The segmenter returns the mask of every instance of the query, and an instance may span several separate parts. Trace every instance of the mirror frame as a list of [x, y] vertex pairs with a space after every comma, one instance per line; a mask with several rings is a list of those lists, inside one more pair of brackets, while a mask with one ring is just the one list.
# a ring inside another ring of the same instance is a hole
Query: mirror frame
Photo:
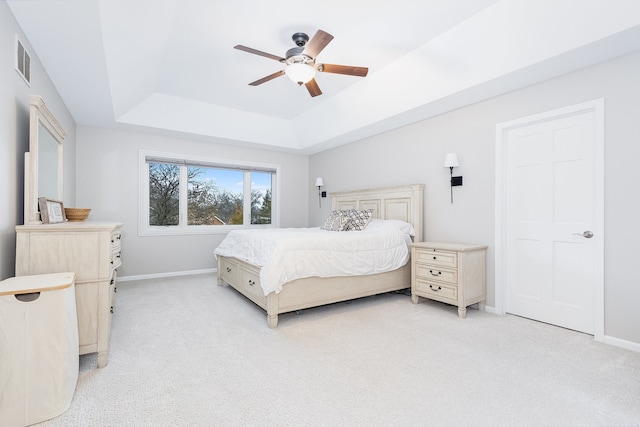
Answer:
[[42, 223], [38, 207], [38, 199], [39, 195], [38, 191], [39, 141], [40, 124], [51, 134], [58, 144], [58, 200], [62, 201], [63, 193], [63, 141], [67, 135], [67, 133], [46, 106], [42, 98], [36, 95], [29, 96], [30, 109], [29, 152], [25, 152], [24, 215], [24, 224], [38, 224]]

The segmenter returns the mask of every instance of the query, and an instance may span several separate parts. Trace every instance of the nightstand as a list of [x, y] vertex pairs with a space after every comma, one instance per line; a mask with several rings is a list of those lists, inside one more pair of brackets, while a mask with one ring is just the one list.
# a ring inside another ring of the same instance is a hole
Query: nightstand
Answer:
[[420, 296], [426, 298], [458, 306], [458, 314], [460, 318], [466, 318], [466, 307], [477, 302], [480, 310], [484, 310], [486, 299], [486, 246], [451, 243], [431, 242], [420, 242], [412, 245], [412, 252], [411, 261], [412, 265], [411, 292], [412, 303], [417, 304]]

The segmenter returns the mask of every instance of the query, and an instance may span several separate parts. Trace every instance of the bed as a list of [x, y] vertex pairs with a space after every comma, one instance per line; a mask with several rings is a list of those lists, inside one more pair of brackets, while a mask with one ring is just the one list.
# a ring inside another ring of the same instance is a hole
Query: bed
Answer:
[[[266, 295], [260, 280], [261, 267], [238, 257], [218, 254], [216, 249], [218, 285], [229, 285], [267, 312], [267, 325], [272, 328], [277, 328], [279, 314], [372, 295], [410, 288], [411, 284], [410, 261], [395, 270], [381, 273], [328, 277], [304, 277], [286, 282], [279, 290], [270, 292]], [[372, 210], [372, 219], [403, 221], [413, 226], [415, 243], [423, 240], [423, 207], [424, 187], [423, 183], [410, 185], [353, 191], [336, 192], [331, 195], [332, 211], [343, 210]]]

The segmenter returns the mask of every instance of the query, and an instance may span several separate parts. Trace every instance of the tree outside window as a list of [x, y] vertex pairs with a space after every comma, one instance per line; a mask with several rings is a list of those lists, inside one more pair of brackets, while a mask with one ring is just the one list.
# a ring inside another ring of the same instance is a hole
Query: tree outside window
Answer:
[[[236, 169], [149, 162], [149, 226], [180, 226], [181, 194], [186, 186], [186, 210], [186, 226], [197, 226], [244, 225], [245, 198], [250, 200], [250, 224], [272, 224], [272, 173], [251, 171]], [[244, 198], [248, 191], [251, 197]]]

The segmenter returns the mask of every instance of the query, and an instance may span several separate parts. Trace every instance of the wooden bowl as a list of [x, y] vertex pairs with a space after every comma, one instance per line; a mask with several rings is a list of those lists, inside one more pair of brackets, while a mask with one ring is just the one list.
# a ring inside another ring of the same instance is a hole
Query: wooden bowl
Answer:
[[91, 210], [90, 208], [64, 208], [66, 217], [68, 221], [75, 222], [84, 221], [88, 216]]

